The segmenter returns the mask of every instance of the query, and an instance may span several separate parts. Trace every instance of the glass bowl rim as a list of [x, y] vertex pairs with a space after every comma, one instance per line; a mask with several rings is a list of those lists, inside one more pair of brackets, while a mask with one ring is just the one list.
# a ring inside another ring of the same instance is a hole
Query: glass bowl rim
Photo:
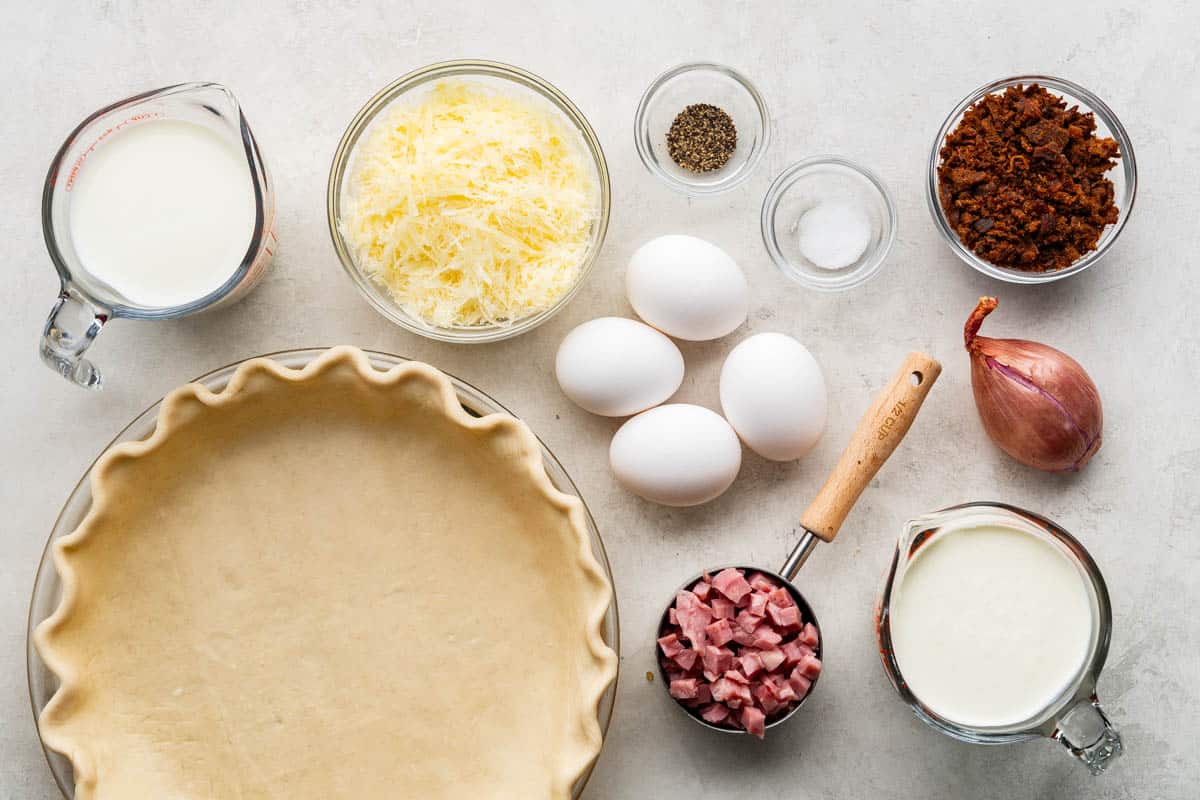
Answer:
[[[787, 278], [807, 288], [829, 293], [847, 290], [864, 284], [879, 273], [897, 237], [898, 213], [894, 197], [885, 182], [870, 168], [842, 156], [824, 154], [807, 157], [787, 167], [773, 180], [764, 197], [760, 213], [760, 231], [763, 242], [773, 263]], [[875, 249], [874, 255], [860, 267], [843, 275], [820, 281], [797, 270], [779, 248], [775, 231], [774, 217], [781, 199], [802, 173], [812, 168], [827, 165], [843, 167], [856, 174], [872, 185], [881, 198], [886, 209], [886, 234]]]
[[[957, 104], [943, 122], [934, 140], [929, 154], [925, 189], [927, 204], [939, 233], [959, 259], [981, 273], [1005, 282], [1017, 284], [1039, 284], [1053, 282], [1079, 273], [1090, 267], [1103, 257], [1120, 236], [1135, 205], [1138, 173], [1133, 145], [1127, 132], [1117, 116], [1102, 99], [1087, 89], [1069, 80], [1041, 74], [1026, 74], [996, 80], [978, 87]], [[1035, 83], [1094, 114], [1108, 129], [1120, 148], [1120, 157], [1117, 167], [1125, 176], [1125, 188], [1120, 199], [1125, 205], [1118, 205], [1119, 217], [1112, 230], [1096, 248], [1068, 266], [1058, 270], [1043, 272], [1027, 272], [997, 266], [982, 259], [965, 246], [950, 226], [938, 197], [938, 169], [942, 144], [962, 115], [985, 96], [1016, 85], [1029, 85]]]
[[[515, 337], [544, 323], [564, 308], [577, 294], [597, 263], [606, 236], [611, 214], [611, 180], [606, 158], [597, 134], [579, 108], [554, 85], [532, 72], [502, 62], [478, 59], [459, 59], [433, 63], [409, 72], [394, 80], [375, 93], [354, 115], [341, 137], [330, 166], [326, 192], [326, 215], [330, 238], [342, 267], [360, 293], [377, 312], [401, 328], [431, 340], [454, 343], [491, 343]], [[410, 90], [436, 79], [458, 75], [496, 78], [520, 85], [537, 93], [552, 104], [580, 134], [597, 173], [600, 209], [592, 242], [585, 255], [573, 285], [549, 307], [506, 325], [487, 325], [457, 328], [432, 326], [416, 318], [381, 297], [367, 276], [358, 269], [338, 225], [342, 187], [355, 146], [377, 116], [392, 102]]]
[[[715, 62], [686, 62], [667, 69], [653, 80], [641, 96], [634, 116], [634, 132], [635, 146], [640, 160], [645, 168], [674, 190], [692, 196], [715, 195], [731, 189], [746, 181], [756, 169], [769, 144], [770, 138], [771, 117], [765, 99], [753, 83], [740, 70]], [[752, 99], [757, 110], [762, 132], [756, 145], [751, 151], [739, 172], [727, 179], [710, 184], [701, 184], [683, 180], [663, 170], [658, 164], [645, 141], [643, 133], [648, 124], [647, 113], [651, 102], [668, 82], [681, 75], [701, 71], [710, 71], [719, 73], [734, 80]]]
[[[25, 649], [27, 687], [35, 728], [44, 757], [56, 784], [64, 798], [74, 798], [74, 787], [66, 785], [62, 767], [69, 767], [66, 757], [51, 751], [41, 738], [39, 726], [41, 707], [35, 691], [34, 678], [35, 664], [49, 672], [35, 646], [33, 632], [41, 620], [34, 620], [39, 596], [59, 580], [50, 554], [54, 541], [71, 531], [61, 530], [69, 508], [83, 490], [90, 494], [90, 475], [100, 457], [127, 436], [136, 427], [155, 422], [165, 395], [144, 409], [125, 425], [100, 449], [72, 488], [57, 515], [41, 552], [31, 591], [27, 617]], [[605, 614], [605, 641], [617, 655], [617, 673], [599, 701], [597, 716], [601, 731], [601, 750], [577, 780], [572, 796], [578, 798], [587, 786], [603, 751], [615, 712], [620, 676], [621, 649], [620, 620], [616, 584], [606, 546], [591, 510], [575, 482], [559, 459], [534, 431], [545, 462], [556, 470], [566, 484], [557, 488], [578, 498], [581, 502], [593, 552], [612, 588], [610, 605]], [[192, 379], [187, 383], [204, 383], [217, 380], [227, 380], [242, 363], [252, 358], [293, 359], [307, 363], [331, 349], [325, 346], [285, 349], [241, 359], [210, 370]], [[461, 402], [464, 398], [476, 402], [488, 413], [504, 413], [522, 419], [497, 400], [469, 382], [439, 369], [453, 384]], [[390, 368], [416, 359], [376, 350], [361, 348], [374, 368]], [[481, 409], [463, 406], [476, 413]]]

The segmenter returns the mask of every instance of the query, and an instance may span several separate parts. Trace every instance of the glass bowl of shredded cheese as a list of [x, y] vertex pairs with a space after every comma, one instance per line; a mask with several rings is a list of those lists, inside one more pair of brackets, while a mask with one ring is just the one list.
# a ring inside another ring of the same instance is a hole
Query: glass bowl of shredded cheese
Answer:
[[329, 177], [327, 204], [330, 233], [342, 266], [368, 301], [388, 319], [417, 334], [441, 341], [475, 343], [498, 341], [526, 332], [550, 318], [573, 297], [596, 261], [609, 222], [610, 182], [605, 158], [593, 129], [572, 102], [551, 84], [519, 68], [487, 61], [454, 61], [431, 65], [402, 77], [376, 94], [352, 120], [337, 149]]

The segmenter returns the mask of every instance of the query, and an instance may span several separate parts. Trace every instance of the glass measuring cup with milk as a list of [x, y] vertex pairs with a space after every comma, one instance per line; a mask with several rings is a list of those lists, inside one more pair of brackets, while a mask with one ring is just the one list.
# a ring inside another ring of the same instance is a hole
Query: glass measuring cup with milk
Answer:
[[65, 141], [50, 167], [43, 193], [42, 212], [44, 240], [61, 282], [60, 294], [44, 329], [39, 351], [44, 363], [81, 387], [99, 388], [102, 376], [84, 353], [110, 318], [172, 319], [240, 299], [262, 277], [275, 249], [275, 202], [265, 164], [237, 101], [225, 86], [191, 82], [144, 93], [103, 108], [85, 119]]
[[876, 606], [876, 629], [883, 665], [894, 687], [920, 719], [946, 735], [975, 744], [1003, 744], [1044, 736], [1059, 742], [1097, 774], [1122, 751], [1122, 743], [1095, 699], [1096, 681], [1108, 652], [1112, 610], [1103, 577], [1083, 546], [1058, 525], [1031, 513], [1002, 504], [974, 503], [943, 510], [911, 521], [899, 541]]

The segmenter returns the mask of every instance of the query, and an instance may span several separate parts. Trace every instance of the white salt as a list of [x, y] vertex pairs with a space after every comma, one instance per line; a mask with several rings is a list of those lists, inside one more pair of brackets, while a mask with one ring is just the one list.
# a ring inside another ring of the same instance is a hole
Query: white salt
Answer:
[[872, 226], [866, 210], [859, 205], [844, 201], [830, 201], [818, 204], [803, 214], [797, 226], [799, 248], [805, 258], [819, 268], [831, 270], [843, 269], [855, 263], [867, 249], [872, 237]]

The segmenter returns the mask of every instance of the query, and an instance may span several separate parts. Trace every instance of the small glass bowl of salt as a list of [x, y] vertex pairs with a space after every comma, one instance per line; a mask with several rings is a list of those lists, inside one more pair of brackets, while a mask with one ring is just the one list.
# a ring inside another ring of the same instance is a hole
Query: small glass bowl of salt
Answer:
[[761, 229], [764, 243], [773, 261], [785, 275], [804, 286], [823, 291], [839, 291], [861, 285], [875, 275], [883, 264], [896, 236], [897, 214], [894, 201], [885, 184], [870, 170], [849, 160], [834, 156], [817, 156], [795, 163], [776, 178], [766, 194], [761, 211]]

